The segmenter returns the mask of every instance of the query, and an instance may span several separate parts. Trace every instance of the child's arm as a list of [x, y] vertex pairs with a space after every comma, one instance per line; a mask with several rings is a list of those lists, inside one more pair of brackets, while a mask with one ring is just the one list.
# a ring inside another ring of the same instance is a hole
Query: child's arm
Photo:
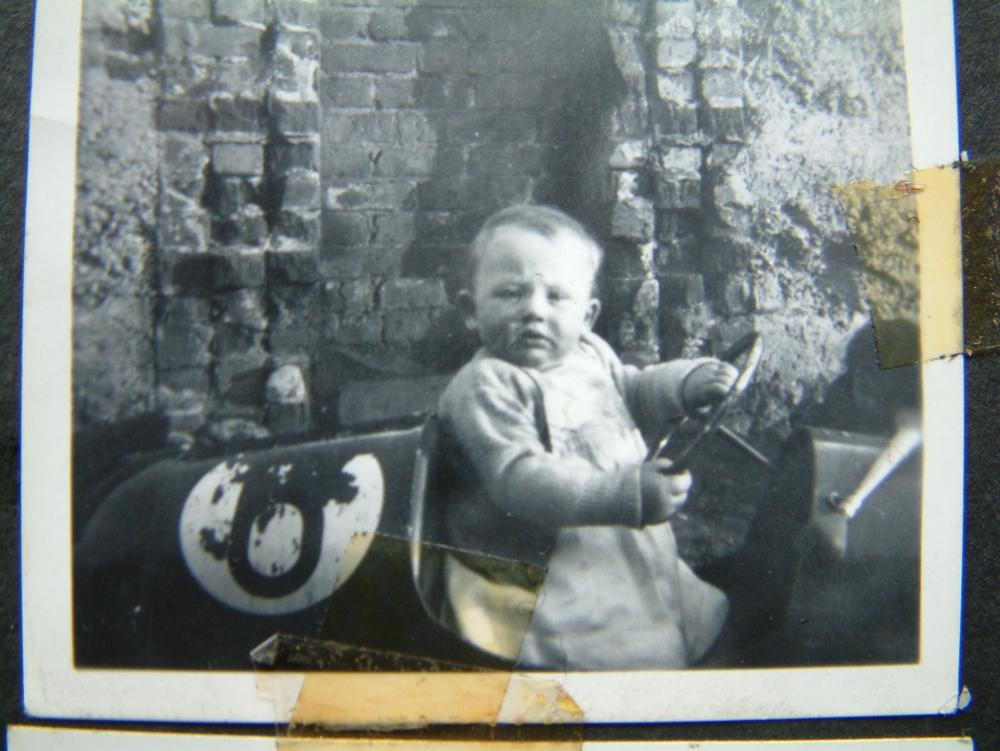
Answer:
[[461, 371], [446, 391], [441, 403], [441, 417], [473, 464], [491, 502], [502, 511], [546, 529], [585, 525], [620, 525], [637, 527], [649, 522], [645, 515], [639, 465], [613, 470], [599, 470], [582, 458], [550, 454], [541, 443], [535, 417], [536, 387], [528, 375], [515, 366], [492, 359], [472, 363]]

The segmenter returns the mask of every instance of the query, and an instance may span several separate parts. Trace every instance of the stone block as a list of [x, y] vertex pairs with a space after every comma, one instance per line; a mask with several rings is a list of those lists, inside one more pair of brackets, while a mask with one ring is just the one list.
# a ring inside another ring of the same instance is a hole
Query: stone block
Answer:
[[212, 168], [219, 175], [262, 175], [264, 164], [264, 148], [262, 144], [252, 143], [229, 143], [225, 142], [212, 144]]
[[652, 203], [640, 193], [638, 174], [633, 171], [617, 173], [615, 177], [616, 185], [614, 206], [612, 212], [612, 221], [611, 232], [614, 237], [642, 241], [652, 239], [655, 219]]
[[437, 135], [424, 112], [403, 110], [395, 114], [396, 135], [401, 144], [431, 144], [437, 142]]
[[375, 314], [349, 314], [335, 315], [333, 319], [335, 323], [333, 339], [338, 343], [353, 345], [366, 345], [373, 346], [380, 343], [382, 339], [382, 318]]
[[706, 131], [719, 139], [739, 142], [743, 140], [745, 135], [745, 116], [743, 104], [743, 100], [738, 98], [709, 100], [702, 109], [703, 121], [703, 126]]
[[159, 141], [161, 177], [166, 186], [189, 197], [200, 197], [204, 186], [205, 170], [209, 161], [209, 154], [201, 138], [174, 133], [167, 133], [160, 136]]
[[698, 110], [696, 104], [674, 104], [665, 102], [658, 110], [658, 115], [654, 125], [657, 137], [671, 144], [696, 142], [699, 127]]
[[367, 37], [370, 18], [370, 10], [366, 8], [351, 8], [335, 7], [330, 6], [323, 7], [320, 16], [320, 31], [323, 38], [327, 40], [362, 39]]
[[367, 212], [353, 211], [328, 211], [323, 211], [324, 229], [324, 238], [327, 243], [342, 246], [352, 246], [361, 245], [370, 242], [372, 235], [370, 216]]
[[227, 217], [237, 212], [246, 204], [257, 202], [260, 198], [261, 178], [249, 178], [237, 176], [223, 176], [213, 175], [205, 192], [202, 199], [205, 205], [217, 214], [223, 217]]
[[410, 210], [415, 207], [416, 187], [416, 180], [371, 180], [367, 181], [332, 181], [324, 197], [325, 208], [336, 210], [379, 209], [400, 210]]
[[324, 144], [392, 143], [397, 141], [397, 122], [395, 113], [383, 112], [348, 112], [333, 110], [325, 114], [322, 125]]
[[239, 25], [231, 25], [223, 26], [195, 23], [185, 20], [163, 19], [161, 23], [163, 41], [163, 56], [169, 60], [176, 60], [198, 58], [245, 58], [256, 60], [260, 54], [260, 42], [262, 29]]
[[375, 41], [384, 41], [406, 39], [410, 37], [405, 20], [404, 13], [401, 9], [393, 8], [385, 8], [383, 9], [375, 9], [371, 13], [367, 29], [368, 36]]
[[694, 76], [691, 71], [668, 73], [661, 72], [656, 75], [658, 96], [663, 102], [675, 105], [689, 105], [695, 100], [695, 85]]
[[629, 140], [624, 142], [617, 144], [609, 159], [609, 167], [616, 169], [636, 169], [644, 165], [648, 156], [647, 149], [645, 142], [641, 140]]
[[268, 285], [267, 296], [269, 307], [268, 342], [271, 352], [275, 354], [310, 350], [323, 336], [333, 312], [338, 306], [339, 296], [324, 293], [319, 284], [307, 285]]
[[333, 42], [325, 45], [322, 61], [323, 70], [328, 74], [334, 74], [340, 72], [408, 73], [416, 69], [417, 45], [409, 42], [394, 42], [371, 44], [340, 42]]
[[703, 241], [701, 255], [701, 265], [706, 272], [727, 274], [734, 273], [745, 273], [749, 267], [756, 250], [752, 241], [745, 236], [716, 230]]
[[708, 292], [722, 314], [729, 316], [746, 314], [754, 311], [754, 305], [753, 288], [750, 280], [745, 273], [732, 273], [728, 274], [711, 274], [706, 277], [706, 284], [708, 288]]
[[269, 355], [262, 350], [250, 352], [233, 353], [218, 357], [214, 362], [212, 372], [214, 389], [217, 394], [238, 403], [259, 405], [262, 401], [267, 374]]
[[274, 19], [284, 27], [303, 27], [311, 29], [320, 28], [320, 11], [321, 5], [320, 0], [270, 0], [270, 6]]
[[318, 247], [320, 241], [322, 222], [320, 210], [294, 209], [283, 209], [279, 215], [277, 231], [284, 237], [297, 241], [306, 247]]
[[701, 94], [708, 101], [720, 100], [742, 100], [743, 88], [743, 78], [741, 72], [727, 69], [711, 69], [701, 71]]
[[410, 78], [397, 78], [379, 77], [375, 79], [372, 100], [372, 105], [377, 109], [394, 109], [414, 107], [417, 103], [416, 86], [416, 79]]
[[172, 248], [161, 247], [158, 254], [159, 282], [161, 294], [179, 297], [201, 297], [210, 294], [213, 288], [213, 280], [215, 257], [210, 254], [200, 252], [196, 253], [187, 252], [185, 248]]
[[416, 231], [420, 242], [432, 245], [445, 245], [466, 243], [470, 242], [486, 217], [483, 210], [479, 212], [469, 211], [435, 212], [426, 211], [416, 214]]
[[698, 47], [695, 39], [678, 39], [667, 38], [658, 40], [656, 48], [656, 58], [657, 66], [662, 69], [674, 69], [683, 68], [693, 63], [697, 59]]
[[682, 39], [692, 38], [695, 34], [696, 24], [696, 14], [694, 2], [687, 0], [682, 1], [670, 0], [657, 0], [655, 7], [656, 35], [661, 38]]
[[274, 173], [279, 174], [295, 168], [302, 168], [310, 170], [320, 170], [320, 151], [319, 144], [315, 139], [271, 140], [267, 145], [265, 151], [268, 170]]
[[660, 296], [661, 304], [668, 307], [677, 307], [686, 308], [705, 302], [705, 287], [703, 275], [695, 273], [666, 273], [657, 276], [660, 287]]
[[269, 88], [271, 92], [281, 92], [310, 99], [318, 98], [316, 83], [318, 79], [319, 66], [318, 61], [312, 58], [303, 58], [294, 54], [286, 48], [276, 47], [271, 56]]
[[373, 89], [382, 79], [367, 75], [335, 75], [330, 77], [324, 77], [320, 84], [321, 100], [326, 106], [367, 109], [373, 107]]
[[259, 252], [225, 254], [211, 254], [212, 261], [211, 266], [212, 274], [211, 278], [213, 290], [221, 291], [259, 287], [263, 286], [265, 282], [265, 270], [263, 253]]
[[162, 212], [156, 225], [157, 241], [160, 248], [166, 247], [191, 253], [199, 253], [207, 250], [210, 226], [208, 213], [203, 210], [197, 209], [189, 211], [170, 211]]
[[635, 26], [641, 25], [643, 21], [645, 10], [645, 3], [638, 0], [610, 0], [608, 4], [608, 16], [613, 22]]
[[441, 39], [453, 36], [458, 37], [465, 36], [465, 22], [469, 14], [436, 7], [416, 6], [407, 13], [405, 19], [406, 28], [409, 38], [416, 40], [426, 40]]
[[697, 18], [696, 37], [699, 43], [706, 49], [738, 47], [741, 43], [742, 35], [742, 23], [739, 8], [734, 5], [728, 5], [720, 3], [711, 3], [700, 11]]
[[701, 205], [701, 175], [702, 149], [694, 147], [677, 147], [673, 148], [661, 148], [659, 155], [659, 167], [655, 175], [658, 208], [695, 208]]
[[320, 205], [320, 178], [317, 172], [299, 168], [287, 171], [284, 176], [281, 197], [281, 206], [289, 208], [318, 209]]
[[385, 281], [379, 291], [380, 307], [385, 310], [431, 308], [442, 307], [448, 304], [447, 297], [442, 279], [397, 278]]
[[275, 369], [268, 377], [265, 389], [266, 399], [265, 418], [269, 429], [273, 434], [284, 435], [309, 431], [310, 423], [309, 396], [304, 375], [300, 367], [287, 363]]
[[340, 286], [340, 295], [345, 311], [355, 313], [371, 310], [374, 306], [375, 300], [375, 286], [372, 280], [368, 278], [359, 278], [345, 280]]
[[212, 240], [213, 244], [224, 245], [259, 246], [265, 243], [269, 234], [269, 230], [266, 217], [261, 207], [255, 204], [247, 204], [228, 216], [213, 218], [211, 225]]
[[209, 101], [209, 110], [211, 114], [211, 127], [217, 131], [228, 132], [258, 132], [261, 128], [261, 120], [262, 102], [258, 99], [228, 93], [214, 94]]
[[319, 105], [317, 101], [302, 100], [298, 97], [277, 93], [268, 98], [268, 109], [271, 120], [271, 126], [279, 133], [290, 135], [318, 133], [320, 121]]
[[266, 12], [264, 0], [212, 0], [212, 15], [214, 22], [222, 24], [231, 24], [246, 23], [263, 24], [269, 20], [269, 16]]
[[221, 324], [216, 326], [213, 342], [213, 353], [216, 359], [234, 354], [263, 349], [264, 345], [264, 333], [255, 331], [241, 326], [230, 324]]
[[392, 212], [375, 214], [371, 217], [371, 238], [374, 243], [382, 245], [408, 246], [416, 240], [415, 215], [411, 212]]
[[371, 158], [374, 177], [428, 177], [434, 172], [436, 152], [432, 143], [415, 143], [411, 141], [398, 146], [392, 145], [385, 145], [373, 151]]
[[205, 366], [211, 361], [211, 350], [214, 333], [214, 329], [209, 320], [209, 307], [207, 301], [196, 299], [168, 299], [165, 303], [156, 327], [157, 369], [167, 370]]
[[209, 126], [209, 113], [205, 101], [195, 97], [162, 99], [159, 103], [157, 110], [157, 127], [162, 131], [176, 131], [198, 133], [206, 131]]
[[274, 251], [266, 253], [266, 267], [268, 284], [298, 285], [315, 283], [319, 281], [318, 256], [315, 251]]
[[216, 323], [235, 326], [259, 333], [265, 331], [267, 327], [267, 315], [265, 299], [261, 289], [242, 289], [238, 291], [214, 295], [212, 301], [212, 317]]

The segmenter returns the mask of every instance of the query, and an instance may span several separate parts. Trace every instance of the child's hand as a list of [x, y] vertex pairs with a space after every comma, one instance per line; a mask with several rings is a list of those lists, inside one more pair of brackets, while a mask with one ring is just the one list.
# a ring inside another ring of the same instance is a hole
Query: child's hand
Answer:
[[662, 523], [671, 517], [685, 504], [692, 481], [691, 476], [687, 471], [678, 472], [668, 459], [654, 459], [642, 464], [640, 468], [640, 484], [642, 507], [642, 525]]
[[690, 413], [702, 408], [710, 406], [722, 400], [728, 392], [739, 375], [739, 371], [732, 365], [719, 359], [699, 365], [687, 375], [682, 386], [682, 399], [686, 410]]

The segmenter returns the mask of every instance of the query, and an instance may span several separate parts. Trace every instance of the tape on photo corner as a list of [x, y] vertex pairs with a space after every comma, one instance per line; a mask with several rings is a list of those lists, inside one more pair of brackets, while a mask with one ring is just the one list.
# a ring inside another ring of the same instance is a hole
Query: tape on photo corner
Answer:
[[954, 167], [940, 167], [915, 171], [891, 185], [881, 186], [865, 182], [838, 187], [836, 191], [856, 247], [875, 334], [878, 362], [883, 369], [956, 355], [963, 352], [962, 277], [958, 170]]

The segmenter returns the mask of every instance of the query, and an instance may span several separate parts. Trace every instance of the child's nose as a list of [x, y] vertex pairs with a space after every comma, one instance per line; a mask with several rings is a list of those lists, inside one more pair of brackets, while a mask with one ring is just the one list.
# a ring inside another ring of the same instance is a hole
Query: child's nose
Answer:
[[535, 287], [525, 298], [524, 311], [524, 316], [532, 318], [542, 318], [547, 311], [548, 301], [546, 293], [544, 289]]

